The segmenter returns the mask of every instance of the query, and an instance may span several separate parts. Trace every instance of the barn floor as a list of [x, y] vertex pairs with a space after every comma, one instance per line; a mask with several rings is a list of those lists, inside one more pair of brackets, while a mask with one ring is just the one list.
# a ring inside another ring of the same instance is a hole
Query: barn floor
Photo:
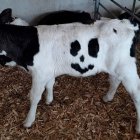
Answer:
[[103, 73], [97, 75], [93, 77], [83, 78], [77, 78], [66, 76], [62, 76], [57, 78], [54, 88], [54, 102], [50, 105], [46, 105], [45, 102], [44, 95], [38, 106], [36, 120], [31, 129], [27, 129], [23, 127], [23, 122], [29, 109], [29, 100], [27, 96], [31, 86], [31, 77], [26, 73], [22, 70], [18, 68], [5, 68], [1, 67], [0, 70], [0, 140], [131, 140], [135, 140], [140, 139], [140, 135], [136, 134], [134, 129], [136, 122], [136, 113], [133, 102], [122, 85], [119, 88], [115, 97], [113, 101], [105, 104], [102, 100], [103, 95], [107, 92], [109, 85], [107, 78], [109, 76]]

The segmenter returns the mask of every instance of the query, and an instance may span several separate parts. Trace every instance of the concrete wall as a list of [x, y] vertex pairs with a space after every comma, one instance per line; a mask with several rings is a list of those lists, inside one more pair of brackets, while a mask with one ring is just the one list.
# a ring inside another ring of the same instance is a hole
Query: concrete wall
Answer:
[[[1, 11], [6, 8], [12, 8], [13, 10], [14, 15], [15, 15], [24, 19], [31, 23], [32, 21], [33, 23], [36, 18], [44, 13], [52, 11], [65, 10], [84, 10], [93, 14], [94, 8], [94, 4], [93, 0], [0, 0], [0, 11]], [[111, 9], [111, 11], [119, 11], [121, 10], [114, 5], [108, 0], [101, 0], [102, 3], [110, 9]], [[121, 3], [121, 4], [130, 8], [131, 7], [132, 7], [133, 0], [116, 0], [116, 1]], [[107, 15], [105, 11], [102, 9], [100, 9], [103, 14], [103, 15]], [[139, 6], [140, 2], [137, 2], [137, 6], [138, 4]]]

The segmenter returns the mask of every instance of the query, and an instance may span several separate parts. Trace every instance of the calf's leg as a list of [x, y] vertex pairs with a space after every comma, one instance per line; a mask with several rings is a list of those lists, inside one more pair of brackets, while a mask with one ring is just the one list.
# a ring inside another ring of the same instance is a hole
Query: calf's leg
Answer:
[[126, 89], [130, 95], [134, 103], [136, 109], [137, 115], [137, 119], [136, 130], [139, 134], [140, 132], [140, 81], [139, 77], [137, 73], [136, 65], [135, 63], [131, 63], [130, 65], [125, 67], [122, 72], [123, 73], [122, 78], [123, 76], [122, 81], [122, 82]]
[[26, 127], [30, 127], [34, 121], [35, 119], [36, 112], [38, 103], [40, 100], [43, 92], [45, 88], [46, 83], [45, 76], [42, 76], [36, 73], [36, 75], [35, 73], [32, 77], [32, 85], [30, 93], [30, 109], [27, 116], [25, 121], [24, 122], [24, 126]]
[[49, 80], [46, 85], [46, 92], [45, 90], [46, 98], [46, 104], [50, 104], [53, 100], [53, 87], [55, 82], [55, 78], [53, 78]]
[[112, 101], [112, 99], [113, 99], [115, 94], [118, 87], [121, 82], [116, 76], [110, 75], [109, 76], [109, 81], [110, 85], [109, 90], [105, 96], [103, 98], [104, 103], [105, 102]]

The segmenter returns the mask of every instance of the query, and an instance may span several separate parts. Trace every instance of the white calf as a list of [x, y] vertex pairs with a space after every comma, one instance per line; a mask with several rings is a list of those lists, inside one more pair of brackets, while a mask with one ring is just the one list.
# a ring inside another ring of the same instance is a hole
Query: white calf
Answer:
[[117, 88], [121, 82], [125, 87], [128, 92], [131, 96], [134, 102], [137, 112], [137, 124], [136, 129], [140, 134], [140, 93], [139, 95], [140, 87], [140, 80], [137, 71], [135, 61], [135, 48], [137, 40], [139, 28], [139, 26], [128, 20], [121, 20], [113, 19], [111, 20], [97, 21], [93, 24], [89, 25], [85, 25], [78, 23], [60, 25], [31, 27], [29, 26], [24, 27], [9, 25], [0, 25], [0, 51], [2, 55], [0, 58], [0, 63], [5, 64], [5, 55], [14, 61], [19, 65], [22, 66], [29, 71], [32, 75], [32, 86], [30, 94], [30, 98], [31, 106], [28, 115], [24, 124], [25, 127], [30, 127], [34, 121], [38, 102], [40, 101], [43, 92], [45, 88], [47, 89], [46, 98], [46, 103], [48, 104], [52, 102], [53, 98], [53, 86], [55, 82], [55, 77], [65, 74], [78, 77], [92, 76], [100, 72], [105, 72], [109, 73], [110, 77], [110, 88], [107, 94], [104, 98], [104, 101], [109, 101], [113, 99], [115, 93]]
[[131, 96], [134, 102], [137, 112], [137, 124], [136, 128], [137, 132], [140, 132], [140, 93], [139, 95], [140, 87], [140, 82], [136, 67], [134, 53], [135, 44], [136, 38], [135, 34], [139, 29], [127, 20], [121, 20], [113, 19], [115, 20], [103, 21], [98, 21], [91, 25], [72, 24], [52, 26], [37, 26], [38, 31], [40, 48], [39, 52], [34, 57], [34, 65], [28, 68], [31, 72], [33, 77], [30, 100], [31, 102], [31, 107], [25, 122], [24, 127], [30, 127], [34, 121], [37, 107], [37, 105], [45, 88], [47, 89], [46, 98], [46, 103], [48, 104], [52, 102], [53, 98], [53, 86], [55, 82], [55, 77], [61, 75], [66, 74], [74, 76], [81, 76], [83, 77], [93, 75], [100, 72], [106, 72], [110, 74], [110, 88], [106, 96], [104, 96], [104, 101], [111, 101], [120, 83], [122, 82], [128, 92]]

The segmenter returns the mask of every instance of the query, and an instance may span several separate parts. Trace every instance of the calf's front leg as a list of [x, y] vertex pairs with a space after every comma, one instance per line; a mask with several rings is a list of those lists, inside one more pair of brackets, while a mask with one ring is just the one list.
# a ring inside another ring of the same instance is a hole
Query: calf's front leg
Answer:
[[34, 122], [37, 108], [37, 106], [41, 98], [43, 92], [45, 88], [46, 83], [45, 78], [45, 76], [39, 76], [37, 73], [33, 75], [32, 80], [32, 85], [30, 93], [30, 109], [26, 118], [24, 122], [24, 127], [31, 127], [32, 123]]
[[137, 73], [136, 65], [133, 61], [133, 63], [130, 63], [127, 67], [126, 65], [122, 71], [121, 71], [123, 79], [122, 78], [122, 82], [124, 86], [130, 95], [134, 103], [136, 110], [137, 114], [137, 118], [136, 131], [138, 133], [140, 133], [140, 81], [139, 77]]

